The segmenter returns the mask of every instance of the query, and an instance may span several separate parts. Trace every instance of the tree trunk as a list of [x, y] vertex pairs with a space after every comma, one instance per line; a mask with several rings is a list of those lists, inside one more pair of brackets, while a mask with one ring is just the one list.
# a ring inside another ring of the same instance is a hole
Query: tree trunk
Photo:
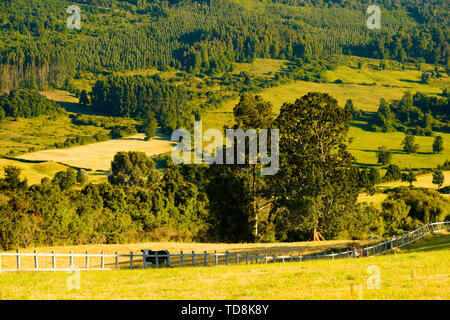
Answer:
[[325, 241], [325, 240], [322, 235], [318, 232], [316, 227], [314, 227], [310, 234], [309, 240], [307, 241]]

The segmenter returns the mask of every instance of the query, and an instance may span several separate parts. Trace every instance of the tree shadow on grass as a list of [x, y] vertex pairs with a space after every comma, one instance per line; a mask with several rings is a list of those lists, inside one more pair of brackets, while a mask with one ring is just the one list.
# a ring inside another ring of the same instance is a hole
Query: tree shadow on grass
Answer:
[[399, 81], [408, 83], [423, 84], [423, 82], [421, 81], [406, 79], [399, 79]]
[[80, 104], [71, 102], [58, 101], [54, 101], [58, 104], [68, 112], [72, 113], [89, 115], [104, 116], [106, 115], [94, 111], [91, 107], [84, 106]]
[[427, 252], [436, 250], [449, 249], [450, 249], [450, 233], [443, 233], [445, 234], [435, 233], [437, 234], [433, 234], [430, 238], [427, 238], [423, 240], [418, 243], [411, 245], [408, 249], [413, 252]]
[[364, 131], [373, 131], [371, 130], [371, 126], [368, 122], [364, 122], [358, 121], [360, 122], [351, 122], [350, 126], [361, 129]]

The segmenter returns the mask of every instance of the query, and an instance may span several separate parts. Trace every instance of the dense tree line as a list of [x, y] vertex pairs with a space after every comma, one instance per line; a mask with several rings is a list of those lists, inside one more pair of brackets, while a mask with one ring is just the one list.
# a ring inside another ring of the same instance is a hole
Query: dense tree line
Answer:
[[[155, 67], [162, 69], [172, 67], [187, 71], [192, 74], [220, 74], [230, 68], [232, 62], [250, 62], [256, 58], [297, 59], [316, 59], [338, 54], [352, 54], [383, 59], [391, 58], [401, 61], [421, 60], [449, 66], [449, 51], [448, 8], [443, 4], [419, 0], [411, 2], [405, 1], [383, 1], [383, 29], [379, 32], [368, 32], [365, 24], [367, 17], [365, 10], [370, 2], [344, 1], [266, 1], [260, 10], [250, 10], [231, 0], [211, 1], [188, 0], [178, 1], [105, 1], [101, 0], [75, 1], [82, 9], [83, 27], [79, 30], [67, 30], [65, 23], [67, 19], [66, 8], [73, 2], [50, 0], [18, 0], [2, 2], [0, 6], [0, 24], [4, 45], [0, 47], [2, 59], [0, 63], [0, 89], [8, 90], [20, 87], [41, 88], [47, 86], [61, 86], [67, 77], [80, 76], [86, 71], [107, 74], [114, 71], [139, 69]], [[18, 40], [11, 43], [5, 40], [15, 36]], [[407, 10], [410, 15], [405, 15], [403, 10]], [[305, 10], [304, 6], [313, 7]]]
[[[204, 239], [204, 232], [207, 227], [207, 197], [199, 191], [196, 186], [186, 181], [180, 173], [177, 167], [169, 167], [162, 178], [151, 165], [148, 172], [153, 178], [151, 185], [134, 185], [129, 181], [117, 184], [118, 180], [110, 179], [114, 183], [88, 184], [78, 190], [71, 189], [77, 182], [77, 172], [71, 169], [57, 173], [53, 179], [45, 179], [39, 184], [28, 186], [26, 181], [20, 179], [20, 170], [9, 166], [5, 170], [5, 178], [0, 181], [1, 200], [0, 205], [0, 246], [3, 250], [34, 245], [80, 244], [85, 243], [115, 243], [127, 241], [160, 240], [169, 240], [190, 241]], [[114, 167], [130, 157], [136, 158], [137, 170], [145, 157], [136, 153], [128, 153], [124, 158], [118, 155], [113, 162]], [[126, 168], [122, 169], [130, 174], [137, 173]], [[114, 171], [113, 176], [118, 173]]]
[[440, 98], [429, 96], [419, 92], [413, 95], [407, 92], [402, 99], [394, 101], [389, 104], [383, 99], [381, 99], [379, 108], [376, 114], [372, 119], [372, 128], [376, 131], [390, 132], [395, 131], [399, 131], [416, 135], [425, 135], [429, 136], [433, 134], [433, 130], [445, 131], [449, 131], [450, 107], [450, 99], [447, 97]]
[[13, 90], [8, 94], [0, 95], [0, 119], [4, 116], [31, 118], [37, 117], [41, 115], [52, 116], [58, 115], [64, 112], [64, 109], [59, 106], [58, 104], [42, 95], [37, 91], [20, 89], [18, 90]]
[[170, 132], [178, 128], [191, 128], [192, 124], [192, 116], [193, 110], [189, 103], [189, 94], [183, 87], [172, 85], [158, 76], [146, 77], [137, 76], [135, 77], [107, 77], [106, 79], [97, 81], [92, 88], [91, 97], [92, 108], [96, 111], [106, 115], [143, 118], [154, 117], [162, 128], [166, 131]]

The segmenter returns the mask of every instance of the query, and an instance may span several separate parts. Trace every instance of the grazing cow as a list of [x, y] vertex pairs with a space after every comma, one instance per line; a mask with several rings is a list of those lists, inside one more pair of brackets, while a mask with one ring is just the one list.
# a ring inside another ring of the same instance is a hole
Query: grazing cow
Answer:
[[158, 256], [158, 265], [160, 266], [166, 264], [168, 264], [168, 256], [170, 255], [169, 251], [165, 250], [156, 251], [148, 250], [141, 250], [143, 253], [146, 265], [147, 264], [148, 264], [156, 265], [156, 253]]
[[[347, 248], [349, 249], [347, 250], [351, 251], [351, 256], [356, 257], [362, 257], [366, 256], [366, 253], [363, 249], [362, 251], [360, 246], [351, 246]], [[353, 255], [354, 253], [354, 256]]]

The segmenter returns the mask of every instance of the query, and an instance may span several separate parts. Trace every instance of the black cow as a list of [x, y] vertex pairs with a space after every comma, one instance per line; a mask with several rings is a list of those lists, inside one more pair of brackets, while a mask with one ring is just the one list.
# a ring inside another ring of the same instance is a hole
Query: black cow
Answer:
[[146, 264], [149, 264], [156, 265], [156, 253], [158, 256], [158, 265], [160, 266], [166, 264], [168, 264], [168, 255], [170, 255], [169, 251], [165, 250], [156, 251], [148, 250], [141, 250], [143, 253]]

